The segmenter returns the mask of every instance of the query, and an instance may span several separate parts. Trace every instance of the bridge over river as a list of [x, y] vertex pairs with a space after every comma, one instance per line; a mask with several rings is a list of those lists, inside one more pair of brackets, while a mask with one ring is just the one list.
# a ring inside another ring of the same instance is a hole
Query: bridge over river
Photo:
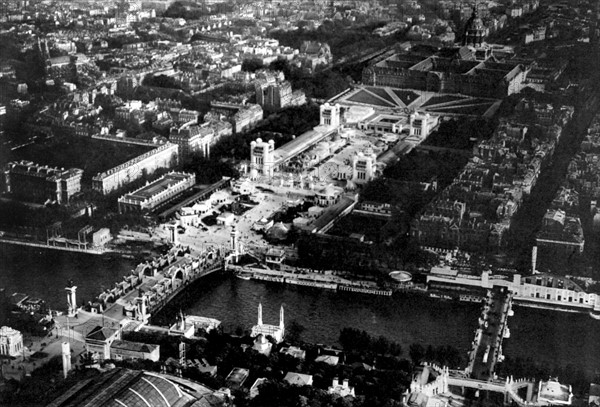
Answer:
[[[139, 264], [130, 275], [123, 277], [123, 281], [115, 283], [113, 288], [100, 293], [94, 301], [79, 309], [70, 309], [68, 315], [61, 315], [56, 318], [58, 332], [64, 332], [74, 339], [83, 342], [86, 335], [97, 326], [102, 326], [127, 331], [136, 330], [148, 322], [151, 316], [157, 313], [192, 283], [206, 276], [224, 269], [225, 261], [230, 251], [221, 247], [208, 247], [201, 252], [193, 252], [188, 247], [174, 246], [165, 254]], [[76, 304], [75, 292], [76, 288], [72, 286], [67, 288], [70, 294], [70, 304]]]
[[474, 340], [472, 344], [472, 349], [469, 355], [469, 362], [466, 372], [471, 378], [478, 380], [487, 380], [493, 377], [496, 363], [500, 361], [504, 358], [502, 354], [502, 340], [510, 336], [510, 332], [508, 328], [508, 316], [512, 315], [512, 296], [507, 289], [498, 287], [488, 291], [479, 320], [479, 326], [476, 331]]
[[499, 393], [503, 394], [505, 406], [514, 403], [521, 407], [535, 407], [556, 404], [567, 405], [571, 403], [572, 394], [569, 386], [560, 385], [556, 380], [540, 384], [537, 394], [534, 394], [536, 382], [532, 379], [523, 379], [515, 380], [511, 377], [500, 381], [494, 373], [496, 364], [503, 360], [502, 349], [502, 340], [511, 336], [508, 327], [508, 317], [513, 315], [512, 306], [512, 294], [505, 288], [497, 287], [489, 291], [483, 305], [482, 311], [469, 356], [469, 363], [465, 370], [452, 370], [434, 365], [426, 364], [421, 375], [414, 379], [411, 385], [411, 394], [422, 393], [429, 397], [447, 398], [452, 396], [451, 388], [459, 389], [460, 393], [465, 394], [465, 389], [474, 389], [477, 398], [482, 391]]

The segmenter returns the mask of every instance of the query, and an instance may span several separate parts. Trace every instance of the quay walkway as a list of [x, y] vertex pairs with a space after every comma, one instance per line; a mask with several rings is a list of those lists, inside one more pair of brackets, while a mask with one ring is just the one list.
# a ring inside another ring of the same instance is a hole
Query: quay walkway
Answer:
[[111, 252], [112, 250], [104, 248], [84, 248], [72, 246], [59, 246], [42, 243], [2, 237], [0, 239], [0, 243], [10, 244], [48, 249], [91, 254], [99, 255]]
[[389, 289], [380, 288], [375, 282], [369, 281], [361, 281], [351, 280], [337, 275], [332, 271], [315, 272], [305, 269], [283, 266], [281, 270], [244, 266], [240, 266], [228, 264], [225, 269], [233, 271], [239, 278], [274, 282], [328, 289], [374, 295], [391, 296], [393, 291]]

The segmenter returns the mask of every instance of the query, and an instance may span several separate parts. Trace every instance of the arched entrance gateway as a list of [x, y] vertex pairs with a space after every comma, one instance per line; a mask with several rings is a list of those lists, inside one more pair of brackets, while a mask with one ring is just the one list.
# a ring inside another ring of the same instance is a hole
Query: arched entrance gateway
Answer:
[[186, 278], [186, 274], [183, 269], [179, 268], [172, 275], [171, 284], [173, 288], [177, 288], [178, 287], [185, 282]]
[[211, 250], [204, 254], [204, 258], [206, 263], [212, 262], [217, 258], [217, 254], [215, 251]]

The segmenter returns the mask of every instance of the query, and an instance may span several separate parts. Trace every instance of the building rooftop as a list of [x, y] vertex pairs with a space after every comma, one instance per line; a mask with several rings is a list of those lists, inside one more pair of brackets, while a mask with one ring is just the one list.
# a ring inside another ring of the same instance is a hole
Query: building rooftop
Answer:
[[320, 355], [322, 356], [318, 356], [315, 360], [315, 362], [322, 362], [330, 365], [335, 366], [339, 363], [339, 358], [338, 356], [328, 355]]
[[284, 347], [280, 349], [280, 353], [283, 353], [294, 357], [300, 359], [304, 359], [306, 354], [306, 351], [298, 347], [292, 346], [288, 347]]
[[124, 350], [128, 351], [146, 353], [150, 353], [161, 346], [158, 345], [142, 343], [138, 342], [132, 342], [128, 341], [116, 340], [111, 344], [111, 348], [114, 349]]
[[306, 132], [287, 143], [273, 152], [275, 164], [282, 162], [298, 154], [314, 145], [319, 140], [334, 132], [334, 129], [325, 128], [320, 126], [314, 128], [314, 129]]
[[97, 326], [91, 330], [88, 334], [85, 339], [88, 340], [88, 339], [101, 341], [105, 341], [107, 340], [111, 337], [117, 332], [116, 330], [105, 327], [99, 326]]
[[313, 381], [313, 376], [311, 375], [304, 374], [292, 372], [288, 372], [284, 378], [284, 380], [293, 385], [302, 386], [308, 385], [312, 385]]
[[144, 160], [160, 153], [166, 150], [172, 149], [176, 152], [178, 152], [179, 145], [167, 142], [130, 160], [101, 173], [99, 173], [93, 177], [93, 180], [100, 181], [119, 171], [132, 166]]
[[0, 329], [0, 337], [6, 337], [15, 335], [19, 335], [21, 334], [20, 331], [19, 331], [7, 326], [2, 326]]
[[228, 387], [234, 387], [238, 388], [241, 387], [250, 374], [249, 370], [244, 368], [234, 367], [227, 377], [226, 380]]
[[190, 178], [193, 175], [182, 173], [177, 173], [173, 172], [173, 173], [166, 174], [162, 177], [129, 194], [125, 195], [125, 199], [142, 202], [162, 192], [171, 188], [175, 185]]
[[18, 173], [41, 178], [46, 178], [53, 181], [61, 179], [67, 179], [76, 176], [80, 176], [83, 174], [83, 170], [75, 168], [67, 169], [37, 164], [31, 161], [22, 160], [18, 161], [12, 162], [7, 165], [7, 169], [12, 173]]
[[119, 368], [104, 373], [97, 377], [80, 382], [75, 385], [49, 404], [48, 407], [151, 407], [191, 407], [198, 399], [187, 392], [183, 392], [179, 385], [166, 378], [165, 376], [153, 373]]
[[570, 386], [560, 384], [556, 379], [551, 379], [546, 382], [540, 382], [539, 390], [538, 395], [538, 401], [541, 402], [545, 401], [552, 404], [571, 404], [572, 394]]

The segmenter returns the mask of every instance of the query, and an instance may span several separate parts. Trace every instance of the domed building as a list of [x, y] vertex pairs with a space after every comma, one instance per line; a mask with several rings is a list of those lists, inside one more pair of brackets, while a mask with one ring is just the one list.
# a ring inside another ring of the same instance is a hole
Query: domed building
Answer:
[[120, 368], [116, 368], [105, 372], [86, 381], [84, 387], [79, 382], [52, 401], [49, 405], [57, 407], [101, 406], [106, 407], [162, 407], [202, 405], [216, 405], [220, 402], [227, 402], [227, 396], [200, 384], [186, 379], [149, 372]]
[[269, 356], [271, 352], [272, 346], [272, 345], [263, 334], [259, 334], [255, 339], [253, 349], [262, 354]]
[[281, 222], [278, 222], [269, 229], [266, 236], [268, 240], [273, 241], [285, 241], [287, 238], [289, 232], [289, 228]]
[[473, 13], [466, 23], [463, 38], [463, 45], [466, 46], [480, 47], [484, 44], [487, 30], [482, 20], [478, 15], [476, 5], [473, 9]]

